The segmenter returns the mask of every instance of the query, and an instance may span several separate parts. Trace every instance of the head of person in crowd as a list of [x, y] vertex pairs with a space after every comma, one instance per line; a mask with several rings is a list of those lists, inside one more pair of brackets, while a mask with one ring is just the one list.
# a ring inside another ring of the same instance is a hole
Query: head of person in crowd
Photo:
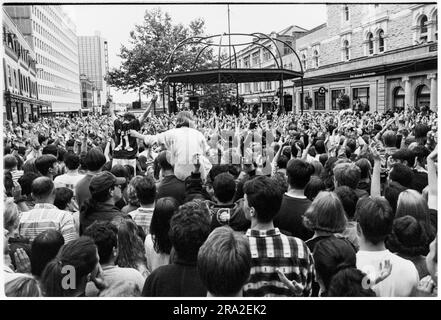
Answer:
[[156, 186], [153, 177], [149, 176], [144, 176], [135, 184], [136, 195], [141, 206], [142, 207], [146, 207], [154, 205], [156, 194]]
[[[86, 285], [91, 274], [96, 274], [99, 264], [99, 259], [97, 247], [91, 238], [83, 236], [67, 243], [61, 247], [56, 257], [47, 264], [42, 274], [40, 281], [45, 296], [50, 297], [65, 297], [84, 296]], [[69, 280], [75, 282], [68, 286], [62, 284], [66, 283], [65, 276], [66, 278], [66, 268], [70, 269], [72, 274], [76, 275]]]
[[398, 198], [397, 207], [395, 217], [398, 218], [409, 215], [415, 217], [419, 221], [429, 228], [431, 225], [428, 205], [427, 202], [422, 195], [418, 191], [410, 189], [401, 192]]
[[43, 271], [46, 266], [51, 260], [55, 258], [59, 250], [64, 244], [64, 238], [60, 232], [56, 230], [50, 229], [41, 233], [36, 237], [32, 243], [31, 248], [32, 254], [30, 258], [32, 275], [34, 275], [38, 280], [41, 276]]
[[428, 149], [424, 146], [420, 145], [416, 145], [412, 148], [409, 147], [415, 155], [416, 158], [415, 159], [417, 167], [423, 168], [424, 170], [427, 164], [427, 158], [430, 153], [429, 149]]
[[127, 187], [130, 180], [130, 173], [126, 167], [122, 165], [117, 164], [111, 168], [110, 172], [116, 177], [124, 178], [126, 181], [127, 182], [120, 186], [123, 191], [123, 194]]
[[75, 211], [75, 205], [73, 202], [73, 196], [74, 194], [72, 190], [66, 187], [55, 188], [55, 195], [54, 204], [58, 209], [73, 212]]
[[382, 136], [383, 142], [385, 147], [390, 148], [396, 147], [397, 141], [397, 137], [396, 132], [391, 130], [387, 130]]
[[138, 235], [138, 228], [136, 224], [133, 220], [129, 219], [125, 219], [118, 225], [118, 235], [117, 233], [118, 242], [116, 264], [120, 267], [138, 269], [139, 264], [146, 264], [145, 257], [145, 251], [144, 244], [142, 240]]
[[334, 193], [338, 196], [342, 204], [348, 220], [351, 221], [354, 219], [356, 207], [357, 203], [359, 199], [355, 191], [349, 187], [347, 186], [342, 186], [334, 189]]
[[9, 155], [4, 156], [4, 172], [11, 172], [15, 170], [17, 170], [18, 162], [17, 158], [13, 155], [7, 154]]
[[282, 154], [282, 156], [281, 154], [277, 160], [277, 168], [280, 170], [286, 169], [284, 170], [286, 170], [289, 159], [288, 157]]
[[96, 246], [99, 257], [99, 262], [102, 266], [107, 265], [114, 265], [116, 258], [118, 254], [118, 230], [117, 226], [113, 223], [108, 221], [97, 221], [86, 228], [83, 235], [91, 238], [94, 242]]
[[394, 181], [389, 181], [389, 183], [385, 185], [384, 192], [384, 196], [388, 201], [392, 208], [394, 213], [396, 212], [398, 200], [400, 193], [408, 189], [399, 183]]
[[70, 171], [75, 171], [79, 169], [80, 165], [80, 160], [79, 156], [73, 153], [67, 152], [64, 157], [64, 162], [69, 172]]
[[97, 202], [101, 202], [112, 201], [115, 203], [122, 198], [122, 187], [126, 182], [126, 178], [116, 177], [111, 173], [107, 171], [103, 171], [94, 176], [91, 180], [89, 187], [93, 200]]
[[51, 154], [47, 154], [39, 157], [35, 160], [35, 165], [37, 169], [40, 173], [42, 175], [51, 178], [52, 180], [57, 173], [58, 171], [58, 161], [56, 157]]
[[3, 228], [8, 231], [8, 237], [12, 237], [13, 238], [17, 236], [18, 234], [18, 230], [20, 219], [19, 211], [18, 207], [15, 203], [13, 198], [6, 198], [4, 202], [3, 217]]
[[314, 167], [310, 164], [305, 161], [297, 159], [291, 159], [287, 165], [287, 173], [289, 188], [299, 190], [304, 190], [312, 175], [314, 171]]
[[93, 148], [88, 151], [84, 160], [84, 163], [88, 171], [93, 172], [99, 172], [106, 162], [106, 160], [105, 156], [100, 148], [96, 147], [94, 148]]
[[233, 203], [234, 198], [236, 191], [236, 183], [234, 178], [229, 172], [225, 172], [216, 176], [213, 182], [214, 197], [219, 204], [229, 204]]
[[211, 219], [209, 211], [205, 203], [198, 201], [192, 201], [180, 206], [176, 213], [171, 217], [169, 235], [171, 243], [179, 260], [191, 263], [196, 262], [199, 249], [205, 241], [210, 233], [210, 225]]
[[427, 254], [428, 251], [429, 239], [425, 229], [422, 223], [412, 216], [408, 215], [397, 218], [394, 221], [391, 235], [386, 239], [386, 247], [392, 252], [409, 257], [414, 257]]
[[46, 154], [55, 156], [57, 159], [58, 160], [59, 151], [57, 146], [53, 144], [49, 144], [43, 148], [42, 153], [43, 155], [47, 155]]
[[27, 275], [23, 275], [5, 283], [5, 296], [10, 297], [42, 297], [43, 295], [38, 280], [31, 276]]
[[244, 186], [245, 201], [244, 204], [245, 215], [247, 219], [251, 221], [251, 228], [259, 224], [272, 224], [273, 219], [280, 209], [283, 196], [277, 183], [272, 179], [265, 176], [260, 176], [246, 182]]
[[313, 201], [318, 194], [322, 191], [325, 191], [326, 189], [325, 185], [322, 180], [318, 177], [314, 175], [307, 184], [304, 190], [305, 195], [309, 200]]
[[376, 297], [375, 292], [371, 288], [367, 288], [363, 286], [364, 281], [367, 275], [360, 270], [354, 267], [349, 268], [344, 268], [335, 274], [330, 281], [327, 293], [327, 297]]
[[20, 184], [22, 191], [22, 195], [30, 197], [32, 190], [31, 186], [33, 181], [41, 175], [38, 174], [33, 172], [30, 172], [26, 173], [18, 179], [18, 183]]
[[324, 140], [319, 140], [321, 139], [317, 140], [314, 146], [315, 146], [316, 153], [319, 155], [327, 153], [326, 152]]
[[316, 232], [337, 233], [344, 231], [347, 223], [346, 215], [342, 204], [339, 198], [334, 192], [322, 191], [317, 196], [305, 213], [304, 218], [305, 225]]
[[128, 204], [133, 207], [138, 207], [140, 206], [136, 191], [136, 185], [141, 181], [143, 177], [141, 176], [137, 176], [130, 180], [130, 181], [127, 188], [127, 192]]
[[391, 163], [400, 163], [405, 165], [411, 168], [413, 168], [415, 164], [415, 160], [416, 156], [414, 152], [407, 148], [403, 148], [398, 150], [392, 155], [391, 156]]
[[362, 158], [358, 160], [354, 163], [360, 168], [360, 177], [361, 181], [370, 181], [372, 172], [372, 165], [370, 161], [366, 158]]
[[408, 166], [401, 163], [394, 163], [391, 168], [390, 172], [389, 173], [389, 181], [393, 181], [398, 183], [404, 187], [409, 188], [413, 188], [414, 174], [412, 170], [412, 169], [408, 167]]
[[74, 152], [75, 140], [73, 139], [68, 139], [70, 140], [66, 141], [66, 149], [67, 153], [72, 153]]
[[242, 287], [249, 280], [251, 265], [251, 255], [248, 240], [242, 234], [234, 232], [230, 227], [224, 226], [215, 229], [209, 236], [199, 250], [197, 264], [198, 272], [201, 279], [208, 291], [208, 296], [217, 296], [221, 297], [236, 296], [242, 296]]
[[333, 170], [338, 159], [337, 157], [329, 157], [326, 162], [324, 166], [324, 170], [322, 171], [321, 178], [325, 185], [328, 190], [333, 190], [334, 188], [334, 181]]
[[322, 165], [323, 166], [323, 170], [322, 170], [323, 172], [326, 163], [328, 159], [328, 154], [324, 153], [326, 154], [321, 154], [319, 157], [319, 161]]
[[41, 175], [38, 169], [36, 168], [35, 163], [36, 159], [34, 158], [27, 160], [23, 165], [23, 170], [24, 174], [32, 172], [33, 173], [37, 173], [35, 174]]
[[154, 250], [158, 253], [170, 254], [172, 246], [169, 235], [170, 225], [170, 221], [172, 217], [177, 210], [179, 206], [178, 202], [174, 198], [170, 197], [165, 197], [157, 200], [155, 206], [149, 230], [153, 240]]
[[42, 134], [38, 134], [38, 144], [43, 147], [45, 147], [48, 143], [49, 137], [46, 137], [46, 136]]
[[368, 245], [379, 247], [383, 245], [386, 238], [391, 232], [394, 218], [394, 215], [391, 207], [386, 199], [379, 197], [367, 197], [359, 200], [356, 207], [355, 219], [358, 223], [357, 230], [360, 239], [360, 243], [364, 243]]
[[176, 119], [176, 128], [186, 127], [190, 127], [190, 128], [194, 126], [194, 118], [191, 112], [189, 111], [180, 111], [177, 116]]
[[54, 184], [51, 178], [45, 177], [38, 177], [32, 182], [31, 191], [32, 196], [34, 199], [36, 203], [46, 203], [53, 204], [55, 199], [55, 191]]
[[417, 142], [421, 145], [425, 145], [427, 141], [427, 134], [430, 130], [430, 128], [428, 125], [419, 123], [420, 124], [416, 124], [414, 128], [414, 135]]
[[320, 177], [324, 168], [323, 167], [323, 166], [319, 161], [315, 160], [311, 162], [312, 167], [313, 165], [314, 171], [312, 176]]
[[321, 288], [322, 295], [327, 293], [331, 281], [334, 276], [341, 271], [347, 268], [356, 268], [356, 251], [350, 242], [343, 238], [330, 237], [322, 240], [317, 243], [314, 249], [313, 255], [314, 259], [314, 264], [316, 272], [316, 278]]
[[334, 167], [333, 172], [335, 187], [343, 186], [347, 186], [356, 190], [361, 178], [361, 171], [359, 167], [353, 163], [339, 163]]
[[170, 151], [163, 151], [159, 153], [157, 157], [157, 161], [160, 169], [163, 176], [169, 174], [173, 174], [174, 170], [173, 166], [170, 163], [171, 155]]

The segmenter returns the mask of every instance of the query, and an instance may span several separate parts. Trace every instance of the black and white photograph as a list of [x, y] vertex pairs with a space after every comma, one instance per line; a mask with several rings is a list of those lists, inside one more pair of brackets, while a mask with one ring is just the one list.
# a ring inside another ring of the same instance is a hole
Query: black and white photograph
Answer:
[[104, 2], [2, 2], [3, 182], [3, 268], [0, 293], [2, 300], [171, 300], [170, 304], [161, 308], [165, 319], [227, 317], [237, 319], [270, 317], [275, 310], [272, 300], [368, 300], [437, 298], [438, 110], [438, 25], [437, 2], [247, 2], [168, 2], [164, 1]]

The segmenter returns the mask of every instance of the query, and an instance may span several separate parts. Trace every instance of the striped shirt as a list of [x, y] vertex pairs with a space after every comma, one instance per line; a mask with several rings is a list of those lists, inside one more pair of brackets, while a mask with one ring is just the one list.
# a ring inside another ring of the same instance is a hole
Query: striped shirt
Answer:
[[243, 287], [244, 295], [250, 297], [292, 296], [294, 295], [284, 283], [280, 282], [276, 269], [280, 269], [290, 281], [294, 280], [304, 286], [303, 296], [310, 296], [311, 289], [315, 274], [312, 254], [304, 242], [298, 238], [286, 236], [280, 233], [279, 228], [268, 230], [254, 230], [250, 229], [245, 233], [249, 241], [252, 260], [252, 264], [249, 282]]
[[60, 210], [52, 204], [46, 203], [37, 203], [32, 210], [24, 212], [20, 215], [19, 232], [20, 236], [27, 238], [32, 242], [36, 237], [36, 236], [45, 231], [51, 229], [59, 231], [63, 236], [66, 243], [79, 237], [76, 231], [73, 215], [69, 212]]
[[141, 207], [129, 213], [129, 214], [137, 225], [143, 228], [143, 229], [147, 236], [148, 233], [149, 235], [149, 231], [152, 218], [153, 214], [154, 208], [143, 208]]

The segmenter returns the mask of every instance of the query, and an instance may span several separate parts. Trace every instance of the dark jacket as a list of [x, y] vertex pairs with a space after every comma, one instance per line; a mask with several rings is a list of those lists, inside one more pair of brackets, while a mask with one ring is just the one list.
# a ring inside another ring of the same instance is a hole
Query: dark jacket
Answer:
[[251, 223], [245, 216], [243, 208], [243, 204], [244, 200], [241, 199], [236, 202], [230, 205], [218, 205], [213, 202], [208, 202], [208, 203], [212, 217], [211, 226], [211, 230], [224, 225], [229, 225], [233, 230], [238, 231], [242, 231], [244, 232], [250, 228]]
[[200, 173], [194, 173], [192, 172], [191, 176], [187, 177], [185, 181], [185, 198], [184, 202], [188, 202], [196, 197], [201, 197], [207, 200], [211, 200], [210, 196], [203, 186], [201, 175]]
[[80, 235], [83, 234], [85, 229], [89, 226], [96, 221], [112, 221], [115, 217], [120, 217], [125, 218], [130, 216], [124, 214], [115, 206], [109, 203], [96, 202], [92, 202], [93, 207], [89, 211], [86, 215], [86, 206], [91, 203], [89, 200], [88, 203], [84, 205], [81, 209], [80, 216]]
[[196, 262], [188, 262], [178, 259], [174, 263], [162, 266], [154, 270], [146, 279], [142, 293], [143, 297], [204, 297], [207, 295], [207, 291], [200, 278], [197, 269]]

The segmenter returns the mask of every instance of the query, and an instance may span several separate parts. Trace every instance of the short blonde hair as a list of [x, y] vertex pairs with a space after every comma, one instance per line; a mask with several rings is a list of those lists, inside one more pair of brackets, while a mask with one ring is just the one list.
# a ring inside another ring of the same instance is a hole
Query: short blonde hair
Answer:
[[397, 207], [395, 218], [399, 218], [408, 215], [412, 216], [421, 222], [427, 223], [427, 225], [430, 225], [430, 219], [428, 205], [422, 194], [415, 190], [411, 189], [408, 189], [401, 192], [398, 198]]
[[3, 219], [4, 229], [9, 230], [7, 231], [12, 232], [19, 220], [19, 212], [18, 207], [15, 203], [13, 198], [6, 198], [4, 205], [4, 210]]
[[321, 191], [317, 196], [305, 213], [304, 220], [306, 226], [315, 231], [322, 231], [334, 233], [339, 233], [345, 230], [347, 222], [346, 214], [343, 206], [337, 194], [333, 192]]

